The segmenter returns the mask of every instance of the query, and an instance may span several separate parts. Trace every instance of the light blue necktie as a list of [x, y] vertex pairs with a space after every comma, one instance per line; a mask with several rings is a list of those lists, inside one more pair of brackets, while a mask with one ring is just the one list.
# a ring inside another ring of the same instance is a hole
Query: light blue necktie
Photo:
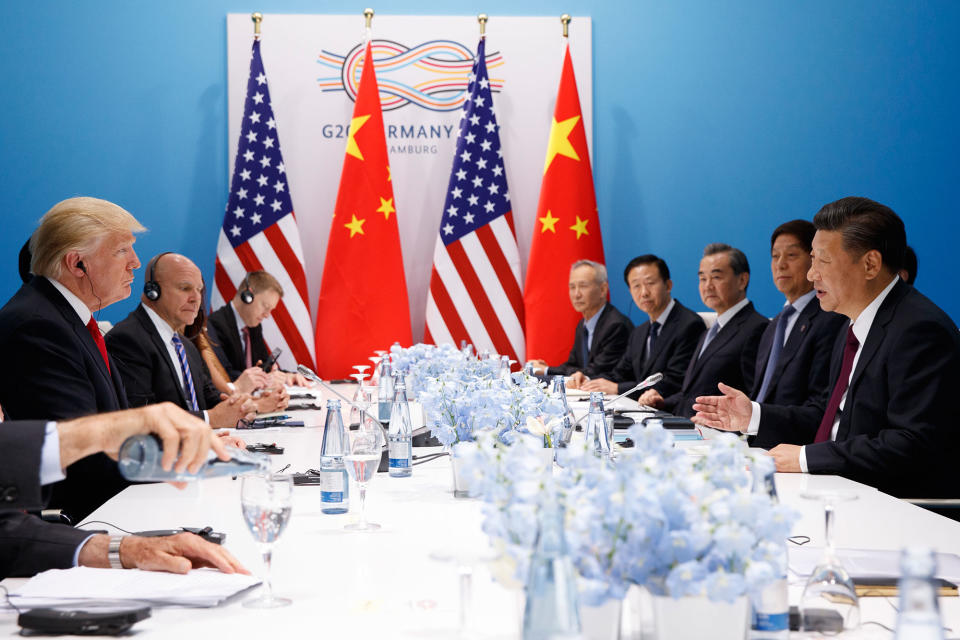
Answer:
[[188, 397], [191, 410], [198, 411], [199, 407], [190, 368], [182, 341], [177, 333], [174, 334], [171, 340], [175, 348], [180, 364], [184, 379], [185, 388], [188, 392]]
[[785, 340], [785, 333], [788, 320], [796, 310], [792, 305], [787, 305], [778, 317], [773, 343], [766, 367], [761, 387], [756, 398], [756, 402], [760, 403], [764, 401], [768, 393], [773, 374], [778, 362]]
[[719, 322], [715, 322], [710, 328], [707, 334], [698, 356], [698, 360], [702, 356], [705, 351], [710, 343], [716, 336], [719, 332], [720, 328]]

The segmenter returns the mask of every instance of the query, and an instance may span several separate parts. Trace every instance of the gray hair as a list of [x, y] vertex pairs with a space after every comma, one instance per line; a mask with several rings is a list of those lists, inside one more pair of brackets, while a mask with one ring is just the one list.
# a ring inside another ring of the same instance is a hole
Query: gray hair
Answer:
[[605, 265], [591, 260], [582, 259], [575, 262], [571, 267], [570, 272], [582, 266], [588, 266], [593, 268], [595, 272], [595, 277], [597, 284], [602, 285], [607, 283], [608, 281], [607, 271]]
[[730, 265], [735, 276], [744, 273], [750, 274], [749, 264], [744, 252], [725, 243], [711, 243], [704, 248], [703, 257], [714, 255], [720, 253], [727, 253], [729, 257]]

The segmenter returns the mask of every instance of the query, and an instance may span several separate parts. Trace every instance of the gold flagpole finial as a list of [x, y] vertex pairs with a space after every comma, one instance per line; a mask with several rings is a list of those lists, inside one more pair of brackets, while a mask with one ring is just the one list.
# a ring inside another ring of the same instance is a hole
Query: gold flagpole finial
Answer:
[[370, 29], [372, 24], [372, 20], [374, 15], [374, 10], [371, 8], [366, 8], [363, 13], [365, 20], [365, 28]]
[[261, 24], [263, 17], [260, 12], [255, 12], [251, 15], [251, 19], [254, 24], [254, 34], [257, 38], [261, 35]]
[[563, 14], [560, 18], [561, 22], [563, 26], [563, 37], [568, 39], [569, 35], [569, 25], [572, 19], [572, 17], [568, 14]]
[[480, 36], [485, 37], [486, 24], [488, 20], [488, 14], [480, 13], [477, 18], [480, 25]]

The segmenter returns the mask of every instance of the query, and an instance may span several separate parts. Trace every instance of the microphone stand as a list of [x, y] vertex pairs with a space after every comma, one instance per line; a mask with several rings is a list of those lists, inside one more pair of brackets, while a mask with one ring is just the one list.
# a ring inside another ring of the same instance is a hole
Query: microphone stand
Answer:
[[382, 433], [384, 442], [382, 453], [381, 462], [377, 472], [382, 472], [388, 470], [388, 465], [384, 466], [384, 456], [388, 456], [388, 433], [382, 422], [364, 407], [356, 403], [342, 394], [333, 387], [322, 380], [314, 371], [302, 364], [297, 364], [297, 372], [329, 391], [353, 408], [359, 409], [361, 413], [367, 416], [377, 424]]
[[[658, 372], [650, 375], [648, 378], [614, 398], [610, 402], [610, 404], [614, 403], [620, 399], [636, 391], [643, 390], [656, 384], [663, 379], [663, 373]], [[589, 411], [574, 423], [574, 430], [578, 424], [589, 415]]]

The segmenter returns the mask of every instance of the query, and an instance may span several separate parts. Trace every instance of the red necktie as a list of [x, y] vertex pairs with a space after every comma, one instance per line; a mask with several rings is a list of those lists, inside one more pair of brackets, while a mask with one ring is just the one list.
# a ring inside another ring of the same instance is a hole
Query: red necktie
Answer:
[[90, 334], [99, 350], [108, 370], [110, 374], [110, 367], [105, 342], [95, 319], [92, 316], [86, 326]]
[[826, 410], [815, 437], [814, 444], [830, 440], [832, 428], [842, 398], [848, 386], [850, 375], [859, 344], [851, 326], [848, 331], [841, 369]]
[[245, 368], [252, 368], [252, 353], [250, 336], [249, 327], [243, 327], [242, 331], [244, 340], [245, 362]]

